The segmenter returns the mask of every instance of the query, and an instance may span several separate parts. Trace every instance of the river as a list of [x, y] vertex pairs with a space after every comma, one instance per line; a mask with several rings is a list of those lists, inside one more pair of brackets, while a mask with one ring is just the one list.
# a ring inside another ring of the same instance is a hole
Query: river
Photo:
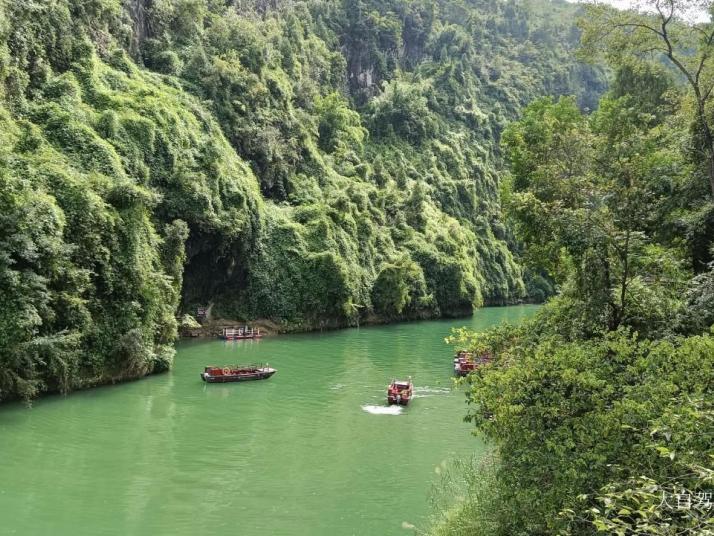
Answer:
[[[410, 526], [427, 526], [429, 489], [448, 460], [484, 451], [484, 446], [463, 420], [466, 409], [463, 389], [452, 389], [452, 352], [443, 340], [452, 327], [465, 325], [479, 330], [503, 321], [518, 322], [537, 310], [532, 306], [481, 309], [470, 319], [410, 323], [234, 342], [202, 340], [179, 343], [173, 371], [134, 382], [41, 399], [29, 409], [19, 403], [0, 407], [0, 535], [102, 535], [375, 536], [410, 535]], [[270, 380], [237, 384], [204, 384], [198, 376], [204, 365], [265, 361], [279, 370]], [[417, 395], [407, 409], [385, 408], [385, 388], [391, 378], [413, 376]]]

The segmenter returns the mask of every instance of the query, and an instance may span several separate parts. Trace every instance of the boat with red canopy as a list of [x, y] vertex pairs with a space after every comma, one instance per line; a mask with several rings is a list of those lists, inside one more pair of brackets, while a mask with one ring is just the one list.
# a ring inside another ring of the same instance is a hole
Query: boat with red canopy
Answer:
[[205, 367], [204, 372], [201, 373], [201, 379], [208, 383], [216, 383], [237, 382], [268, 379], [278, 370], [270, 367], [267, 365], [240, 365], [219, 367], [215, 366], [211, 366]]
[[463, 350], [457, 352], [454, 358], [454, 371], [457, 376], [464, 377], [481, 366], [491, 362], [492, 358], [489, 353], [484, 353], [477, 357], [471, 352]]
[[400, 405], [407, 405], [413, 396], [413, 384], [410, 376], [407, 380], [392, 380], [387, 389], [387, 401], [389, 405], [397, 404]]

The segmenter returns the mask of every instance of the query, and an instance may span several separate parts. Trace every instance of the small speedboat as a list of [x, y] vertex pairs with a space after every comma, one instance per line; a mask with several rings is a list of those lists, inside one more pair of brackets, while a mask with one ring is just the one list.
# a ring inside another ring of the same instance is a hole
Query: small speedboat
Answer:
[[267, 365], [241, 365], [220, 367], [212, 366], [205, 367], [204, 371], [201, 374], [201, 379], [208, 383], [215, 383], [238, 382], [269, 379], [277, 370], [270, 367]]
[[454, 356], [454, 373], [458, 376], [464, 377], [481, 366], [491, 362], [491, 354], [485, 353], [475, 358], [474, 353], [461, 350]]
[[397, 404], [407, 406], [413, 395], [413, 384], [410, 376], [407, 381], [393, 379], [387, 389], [387, 401], [389, 405]]

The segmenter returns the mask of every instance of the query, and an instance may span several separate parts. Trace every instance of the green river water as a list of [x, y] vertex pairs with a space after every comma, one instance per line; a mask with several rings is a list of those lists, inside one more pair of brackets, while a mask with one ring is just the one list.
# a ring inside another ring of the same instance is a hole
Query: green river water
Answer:
[[[535, 306], [479, 309], [472, 319], [423, 322], [270, 338], [257, 342], [192, 341], [178, 344], [174, 370], [145, 380], [37, 400], [31, 409], [17, 403], [0, 408], [0, 535], [196, 535], [385, 536], [414, 534], [408, 526], [426, 527], [429, 514], [429, 489], [445, 462], [485, 450], [463, 419], [466, 409], [463, 389], [452, 389], [452, 353], [443, 340], [453, 326], [483, 328], [505, 321], [517, 322], [535, 312]], [[206, 385], [198, 376], [204, 365], [266, 361], [279, 371], [268, 381]], [[384, 407], [386, 385], [392, 377], [413, 376], [417, 395], [407, 409]]]

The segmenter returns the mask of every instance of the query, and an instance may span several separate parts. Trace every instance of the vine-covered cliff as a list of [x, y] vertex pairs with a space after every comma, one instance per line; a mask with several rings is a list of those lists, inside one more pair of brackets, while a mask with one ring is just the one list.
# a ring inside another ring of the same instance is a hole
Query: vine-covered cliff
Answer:
[[[205, 0], [73, 0], [10, 2], [0, 3], [0, 400], [136, 377], [170, 367], [177, 313], [211, 303], [213, 314], [249, 320], [263, 317], [293, 329], [354, 324], [362, 320], [391, 320], [465, 314], [477, 305], [510, 303], [527, 297], [511, 234], [500, 219], [498, 142], [502, 129], [537, 95], [577, 94], [581, 107], [593, 107], [603, 86], [600, 73], [571, 59], [579, 35], [573, 24], [576, 6], [543, 0], [527, 2], [392, 0], [233, 1]], [[535, 278], [527, 278], [531, 292], [543, 293]]]

